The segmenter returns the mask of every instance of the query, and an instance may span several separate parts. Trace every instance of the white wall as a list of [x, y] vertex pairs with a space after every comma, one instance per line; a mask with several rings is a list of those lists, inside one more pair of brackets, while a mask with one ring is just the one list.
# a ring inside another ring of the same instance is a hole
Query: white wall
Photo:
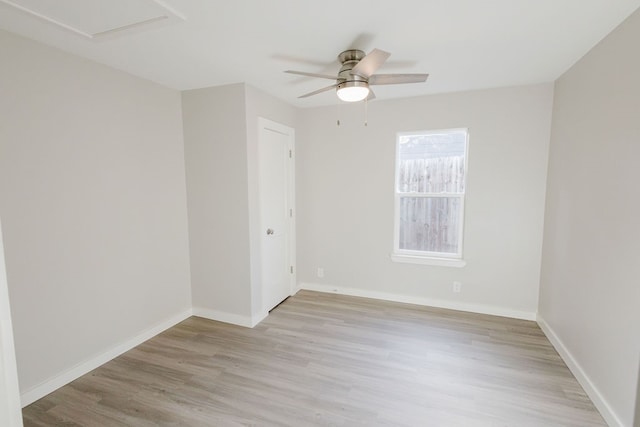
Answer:
[[251, 86], [240, 83], [183, 92], [183, 108], [192, 275], [193, 303], [196, 314], [214, 319], [247, 326], [252, 326], [267, 314], [263, 309], [260, 282], [260, 272], [257, 155], [258, 133], [258, 117], [262, 116], [293, 127], [295, 116], [295, 108]]
[[245, 84], [236, 84], [182, 92], [188, 202], [193, 304], [196, 314], [229, 322], [243, 324], [250, 323], [251, 309], [248, 198], [245, 96]]
[[[364, 104], [300, 110], [297, 136], [298, 278], [303, 287], [371, 296], [534, 319], [537, 306], [547, 160], [552, 100], [552, 85], [539, 85], [374, 102], [369, 104], [368, 127], [364, 126]], [[442, 267], [394, 263], [390, 259], [393, 243], [393, 197], [395, 144], [398, 131], [469, 127], [470, 136], [464, 255], [467, 265], [462, 268]], [[462, 281], [462, 293], [452, 293], [452, 281]], [[325, 278], [315, 277], [318, 266], [324, 268]], [[335, 126], [338, 116], [343, 124]]]
[[123, 348], [122, 344], [190, 311], [189, 262], [180, 93], [4, 32], [0, 32], [2, 59], [0, 72], [0, 213], [3, 221], [7, 269], [21, 393], [28, 393], [49, 382], [62, 375], [82, 364]]
[[640, 56], [637, 49], [640, 36], [640, 10], [607, 37], [556, 82], [550, 155], [541, 282], [540, 317], [565, 358], [611, 425], [632, 426], [638, 382], [638, 367], [640, 351], [640, 200], [638, 196], [640, 145]]
[[635, 415], [633, 419], [633, 427], [640, 427], [640, 366], [638, 369], [638, 384], [636, 387], [636, 406]]
[[265, 316], [262, 298], [260, 239], [262, 231], [259, 227], [260, 218], [259, 213], [258, 172], [258, 118], [262, 117], [295, 129], [296, 109], [280, 100], [250, 85], [245, 85], [246, 108], [247, 147], [249, 218], [250, 254], [252, 315], [255, 320]]

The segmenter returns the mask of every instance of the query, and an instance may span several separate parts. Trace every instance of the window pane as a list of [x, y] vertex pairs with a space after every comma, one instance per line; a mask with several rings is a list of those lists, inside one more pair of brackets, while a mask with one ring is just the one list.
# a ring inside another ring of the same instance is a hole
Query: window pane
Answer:
[[464, 193], [464, 183], [466, 135], [465, 130], [436, 133], [409, 135], [399, 135], [398, 184], [398, 191], [402, 193], [410, 192], [429, 193], [438, 193], [442, 192], [459, 193]]
[[459, 252], [459, 244], [461, 197], [400, 197], [399, 249], [456, 254]]

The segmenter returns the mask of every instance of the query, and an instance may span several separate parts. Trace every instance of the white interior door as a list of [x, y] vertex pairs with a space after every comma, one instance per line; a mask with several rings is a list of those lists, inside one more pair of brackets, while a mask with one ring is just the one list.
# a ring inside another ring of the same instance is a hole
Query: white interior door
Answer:
[[10, 311], [10, 307], [6, 271], [4, 260], [4, 253], [2, 235], [0, 226], [0, 425], [10, 427], [22, 427], [23, 423], [22, 418], [16, 362], [12, 323]]
[[258, 151], [260, 215], [261, 251], [261, 273], [263, 305], [267, 312], [291, 295], [294, 281], [293, 260], [293, 204], [293, 151], [294, 133], [293, 129], [265, 119], [260, 118]]

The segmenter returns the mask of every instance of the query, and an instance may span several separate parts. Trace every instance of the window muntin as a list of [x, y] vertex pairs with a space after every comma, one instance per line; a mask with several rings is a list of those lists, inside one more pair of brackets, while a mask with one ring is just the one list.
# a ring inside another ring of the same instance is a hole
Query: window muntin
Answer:
[[467, 129], [449, 129], [445, 130], [399, 133], [397, 139], [396, 163], [394, 255], [402, 255], [427, 258], [462, 259], [464, 204], [466, 177], [468, 134]]

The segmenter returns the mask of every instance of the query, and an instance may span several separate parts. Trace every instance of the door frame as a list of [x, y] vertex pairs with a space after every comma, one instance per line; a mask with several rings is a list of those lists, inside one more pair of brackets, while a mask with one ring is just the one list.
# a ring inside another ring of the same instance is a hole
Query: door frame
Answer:
[[21, 427], [23, 423], [21, 408], [21, 396], [19, 390], [19, 385], [11, 314], [5, 261], [1, 221], [0, 224], [0, 425], [4, 425], [10, 427]]
[[[259, 156], [262, 142], [262, 133], [264, 130], [273, 131], [288, 136], [287, 145], [290, 153], [287, 171], [287, 207], [290, 211], [287, 229], [287, 245], [288, 251], [287, 258], [291, 269], [289, 275], [289, 296], [294, 295], [297, 291], [296, 245], [296, 216], [295, 183], [295, 129], [280, 123], [262, 117], [258, 117], [258, 154]], [[265, 302], [264, 293], [262, 293], [261, 298], [262, 311], [267, 314], [270, 308], [265, 307]], [[263, 263], [262, 243], [259, 244], [260, 263]], [[259, 224], [262, 218], [261, 206], [258, 206]], [[262, 231], [263, 232], [261, 223], [258, 231], [260, 240]], [[258, 196], [260, 198], [261, 186], [258, 182]], [[262, 273], [260, 273], [261, 281], [262, 284]]]

